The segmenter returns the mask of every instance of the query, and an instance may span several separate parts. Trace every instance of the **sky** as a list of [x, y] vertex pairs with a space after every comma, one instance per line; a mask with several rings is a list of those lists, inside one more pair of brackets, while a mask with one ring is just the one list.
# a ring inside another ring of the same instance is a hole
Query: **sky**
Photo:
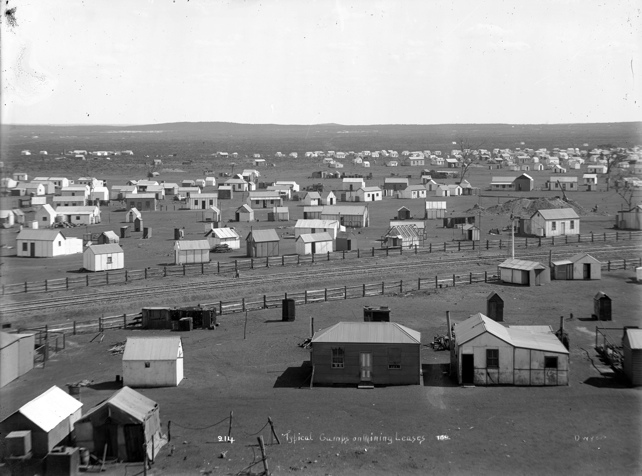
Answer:
[[[2, 124], [144, 124], [209, 121], [285, 124], [341, 123], [345, 125], [487, 123], [537, 124], [642, 121], [642, 3], [637, 0], [335, 0], [228, 0], [60, 0], [54, 1], [12, 0], [2, 1], [1, 47]], [[9, 22], [5, 13], [13, 8], [16, 25]]]

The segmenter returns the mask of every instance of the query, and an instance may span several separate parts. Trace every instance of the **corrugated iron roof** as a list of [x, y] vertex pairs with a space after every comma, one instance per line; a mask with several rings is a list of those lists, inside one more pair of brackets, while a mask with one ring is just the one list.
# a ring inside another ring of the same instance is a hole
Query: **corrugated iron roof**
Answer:
[[249, 205], [245, 204], [241, 206], [236, 210], [238, 212], [253, 213], [253, 210]]
[[559, 209], [545, 209], [539, 210], [535, 213], [540, 213], [543, 218], [547, 220], [554, 219], [579, 219], [579, 217], [575, 210], [571, 208], [563, 208]]
[[[512, 345], [520, 348], [536, 350], [559, 353], [569, 354], [569, 352], [549, 327], [548, 329], [543, 329], [544, 326], [521, 326], [518, 328], [509, 327], [508, 332], [510, 336]], [[525, 329], [528, 327], [533, 327], [533, 329]]]
[[59, 206], [55, 208], [57, 214], [68, 214], [72, 215], [75, 214], [79, 215], [86, 214], [101, 214], [98, 208], [94, 206]]
[[361, 187], [361, 191], [362, 190], [365, 192], [382, 192], [382, 190], [377, 186], [368, 186], [364, 187]]
[[579, 261], [585, 258], [587, 258], [591, 261], [593, 261], [597, 263], [601, 263], [600, 261], [589, 254], [587, 253], [579, 253], [569, 258], [569, 261], [574, 262], [574, 263]]
[[306, 243], [312, 243], [332, 241], [332, 237], [326, 232], [322, 232], [318, 233], [300, 234], [296, 241], [302, 241]]
[[304, 206], [304, 213], [307, 212], [322, 212], [324, 207], [322, 206]]
[[625, 328], [625, 333], [628, 337], [629, 344], [631, 349], [642, 349], [642, 329]]
[[559, 261], [554, 261], [551, 263], [555, 266], [559, 266], [573, 264], [573, 262], [569, 260], [557, 260]]
[[517, 177], [492, 177], [491, 182], [491, 184], [512, 184]]
[[253, 230], [247, 235], [246, 241], [252, 239], [255, 243], [262, 242], [268, 242], [279, 241], [279, 237], [275, 229], [268, 229], [266, 230]]
[[257, 199], [270, 199], [277, 198], [277, 199], [281, 198], [280, 194], [278, 192], [272, 191], [250, 191], [249, 194], [249, 198], [250, 200]]
[[104, 254], [123, 253], [122, 248], [118, 244], [112, 243], [111, 244], [91, 245], [87, 247], [87, 250], [91, 250], [94, 254], [99, 255]]
[[236, 231], [230, 228], [214, 228], [209, 232], [213, 235], [218, 238], [224, 239], [225, 238], [240, 238], [240, 237]]
[[547, 268], [545, 266], [538, 262], [529, 261], [512, 258], [506, 260], [499, 265], [500, 268], [506, 268], [522, 270], [545, 269]]
[[188, 240], [184, 241], [180, 240], [175, 242], [177, 247], [180, 251], [191, 250], [209, 250], [210, 248], [209, 242], [206, 240]]
[[312, 191], [306, 193], [305, 197], [311, 199], [320, 199], [321, 197], [321, 196], [318, 192], [314, 191]]
[[52, 241], [56, 239], [60, 234], [65, 240], [66, 238], [60, 231], [56, 230], [27, 229], [21, 230], [15, 239], [20, 240], [47, 241]]
[[181, 337], [128, 337], [126, 343], [122, 361], [133, 361], [176, 360], [179, 356], [179, 351], [181, 348]]
[[394, 322], [339, 322], [333, 326], [316, 332], [312, 340], [312, 344], [320, 342], [336, 343], [388, 343], [421, 344], [421, 333]]
[[295, 228], [339, 228], [339, 222], [335, 220], [308, 219], [298, 219], [295, 225]]
[[82, 403], [58, 387], [54, 386], [48, 390], [21, 407], [18, 411], [44, 431], [48, 432], [83, 406]]
[[401, 225], [394, 225], [386, 232], [385, 237], [400, 237], [403, 239], [414, 239], [419, 236], [419, 232], [416, 226], [407, 224], [403, 224]]
[[328, 206], [323, 206], [322, 213], [327, 214], [358, 215], [364, 215], [367, 210], [367, 206], [355, 206], [333, 205]]
[[141, 423], [145, 421], [150, 413], [159, 405], [152, 400], [129, 387], [125, 386], [106, 400], [100, 403], [94, 407], [82, 417], [80, 421], [86, 420], [94, 413], [101, 410], [104, 406], [108, 405], [117, 408]]
[[488, 317], [481, 313], [477, 313], [464, 321], [456, 325], [454, 330], [456, 338], [457, 345], [461, 345], [482, 334], [487, 331], [504, 341], [510, 344], [510, 337], [506, 328]]
[[[384, 179], [384, 184], [389, 183], [401, 183], [408, 184], [409, 180], [408, 178], [399, 178], [387, 177], [385, 178]], [[397, 161], [393, 161], [391, 162], [395, 162]]]

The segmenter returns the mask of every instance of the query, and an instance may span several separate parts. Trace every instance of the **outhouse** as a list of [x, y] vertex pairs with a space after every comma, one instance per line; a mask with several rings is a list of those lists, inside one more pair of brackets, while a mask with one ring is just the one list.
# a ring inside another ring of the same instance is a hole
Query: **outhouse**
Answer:
[[399, 208], [397, 212], [397, 220], [406, 220], [411, 218], [411, 214], [409, 209], [406, 206]]
[[642, 385], [642, 329], [636, 328], [625, 328], [622, 342], [623, 352], [623, 371], [633, 386], [637, 386]]
[[594, 313], [593, 315], [594, 319], [609, 321], [612, 320], [612, 313], [611, 298], [603, 292], [598, 292], [594, 298]]
[[140, 217], [136, 217], [134, 220], [134, 231], [137, 232], [141, 232], [143, 228], [143, 219]]
[[503, 322], [503, 318], [504, 302], [502, 298], [495, 292], [491, 292], [487, 298], [487, 316], [495, 321], [499, 322]]

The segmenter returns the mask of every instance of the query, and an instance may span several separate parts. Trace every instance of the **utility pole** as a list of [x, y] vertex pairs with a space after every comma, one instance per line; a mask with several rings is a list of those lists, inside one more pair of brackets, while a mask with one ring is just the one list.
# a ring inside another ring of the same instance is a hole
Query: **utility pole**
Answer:
[[511, 214], [510, 218], [511, 222], [511, 258], [515, 259], [515, 252], [514, 233], [514, 218], [512, 214]]

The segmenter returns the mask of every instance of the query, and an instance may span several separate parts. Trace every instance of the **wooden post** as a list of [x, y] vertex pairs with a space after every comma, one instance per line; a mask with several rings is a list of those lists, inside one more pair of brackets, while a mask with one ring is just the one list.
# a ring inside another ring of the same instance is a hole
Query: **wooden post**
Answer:
[[458, 251], [461, 251], [461, 241], [458, 241]]
[[565, 237], [565, 244], [568, 244], [568, 235], [564, 235]]
[[204, 272], [204, 263], [201, 263], [201, 273], [203, 276]]
[[324, 291], [324, 299], [327, 303], [327, 296], [328, 296], [327, 292], [327, 288], [325, 288]]
[[400, 280], [399, 287], [400, 294], [401, 293], [403, 293], [403, 280]]
[[386, 248], [386, 257], [390, 256], [389, 255], [389, 248]]
[[538, 237], [538, 247], [541, 247], [541, 237]]
[[228, 430], [228, 440], [230, 439], [229, 437], [231, 437], [232, 426], [233, 418], [233, 411], [230, 411], [229, 423]]
[[144, 271], [144, 279], [147, 279], [147, 268], [145, 268]]
[[475, 240], [473, 240], [472, 243], [472, 249], [474, 252], [475, 248]]
[[327, 261], [330, 261], [330, 253], [328, 250], [327, 255]]
[[248, 314], [246, 310], [245, 314], [244, 329], [244, 340], [246, 339], [246, 335], [247, 321]]
[[222, 301], [219, 301], [219, 315], [222, 315], [223, 313], [223, 306]]
[[429, 253], [433, 252], [432, 251], [432, 243], [429, 243]]
[[489, 282], [487, 280], [487, 271], [484, 271], [484, 281], [485, 283]]
[[128, 272], [129, 271], [125, 270], [125, 282], [128, 282]]
[[164, 277], [168, 276], [167, 275], [167, 269], [165, 265], [163, 268]]
[[251, 269], [254, 269], [254, 261], [252, 257], [251, 260]]
[[86, 275], [86, 285], [88, 288], [89, 284], [89, 275]]
[[242, 301], [242, 311], [246, 311], [245, 303], [245, 299], [243, 296]]
[[456, 283], [456, 277], [454, 273], [453, 275], [453, 287], [455, 287]]
[[619, 239], [619, 232], [616, 231], [616, 241], [620, 240]]
[[[148, 463], [147, 448], [146, 443], [143, 443], [144, 463], [143, 468], [143, 472], [144, 476], [147, 476]], [[105, 449], [107, 446], [108, 445], [105, 445]]]
[[385, 293], [385, 281], [382, 281], [381, 292], [382, 295], [386, 294]]
[[414, 248], [415, 254], [417, 254], [418, 250], [418, 246], [416, 243]]
[[267, 309], [267, 300], [266, 295], [263, 295], [263, 308], [266, 309]]
[[435, 287], [437, 290], [438, 286], [438, 278], [439, 277], [435, 276]]
[[314, 335], [314, 317], [310, 317], [310, 337], [313, 337]]
[[623, 269], [626, 270], [627, 268], [627, 266], [626, 259], [623, 259]]
[[489, 248], [489, 241], [487, 238], [486, 243], [486, 250], [490, 249]]
[[417, 290], [421, 290], [421, 278], [418, 278], [417, 284], [418, 286]]
[[499, 249], [502, 249], [502, 241], [500, 238], [499, 243]]
[[301, 264], [300, 263], [300, 255], [297, 255], [297, 265]]
[[[452, 330], [450, 316], [450, 311], [446, 312], [449, 343], [449, 348], [453, 348]], [[452, 366], [453, 365], [449, 364], [449, 375], [452, 375]]]
[[366, 287], [365, 282], [362, 286], [362, 296], [365, 297], [366, 293]]
[[[69, 287], [69, 278], [67, 277], [65, 278], [66, 284], [66, 288], [68, 291]], [[4, 295], [4, 292], [3, 293]]]
[[372, 256], [373, 258], [375, 254], [375, 250], [373, 246], [372, 248]]
[[261, 454], [263, 464], [266, 476], [267, 475], [269, 475], [269, 470], [268, 465], [263, 438], [264, 437], [260, 436], [257, 438], [259, 443]]
[[344, 299], [347, 299], [347, 286], [344, 286]]
[[401, 245], [400, 248], [400, 255], [404, 254], [403, 253], [403, 245]]
[[607, 263], [607, 270], [610, 271], [611, 269], [611, 264], [610, 259]]
[[578, 233], [577, 237], [578, 235], [578, 243], [581, 242], [581, 234]]
[[105, 273], [106, 281], [107, 286], [109, 283], [109, 275], [107, 270]]
[[127, 326], [127, 322], [126, 313], [124, 313], [123, 316], [123, 328], [125, 329]]
[[167, 431], [168, 437], [168, 443], [171, 442], [171, 420], [169, 420], [168, 423]]
[[221, 262], [217, 261], [217, 274], [220, 274], [220, 263]]
[[283, 255], [281, 260], [282, 262], [282, 267], [285, 266], [284, 260], [285, 256]]
[[357, 258], [360, 258], [360, 249], [357, 249]]
[[238, 275], [238, 260], [235, 259], [234, 262], [235, 270], [235, 274]]
[[342, 253], [342, 259], [345, 259], [345, 250], [343, 250]]
[[186, 266], [187, 265], [183, 264], [183, 276], [187, 275], [186, 274]]
[[274, 428], [273, 422], [272, 421], [270, 417], [268, 415], [268, 421], [270, 425], [272, 434], [275, 439], [276, 439], [277, 443], [277, 444], [281, 444], [277, 434]]
[[472, 284], [473, 281], [472, 272], [470, 272], [470, 277], [469, 284]]
[[447, 245], [445, 241], [444, 244], [444, 250], [442, 251], [446, 252], [447, 248]]
[[304, 292], [304, 304], [307, 304], [308, 302], [308, 292], [306, 289]]
[[594, 234], [592, 230], [591, 233], [591, 242], [594, 242]]
[[99, 332], [102, 332], [103, 331], [102, 324], [102, 317], [100, 317], [98, 318], [99, 326]]
[[312, 264], [316, 263], [315, 262], [315, 253], [311, 253], [312, 260]]
[[73, 335], [76, 335], [76, 322], [74, 319], [73, 324]]
[[528, 238], [526, 238], [525, 241], [525, 248], [528, 248]]
[[603, 241], [606, 241], [606, 232], [604, 232], [603, 237]]
[[45, 292], [49, 291], [48, 290], [48, 281], [46, 278], [44, 282], [45, 288]]
[[598, 344], [598, 326], [596, 326], [595, 337], [595, 347], [597, 350]]

